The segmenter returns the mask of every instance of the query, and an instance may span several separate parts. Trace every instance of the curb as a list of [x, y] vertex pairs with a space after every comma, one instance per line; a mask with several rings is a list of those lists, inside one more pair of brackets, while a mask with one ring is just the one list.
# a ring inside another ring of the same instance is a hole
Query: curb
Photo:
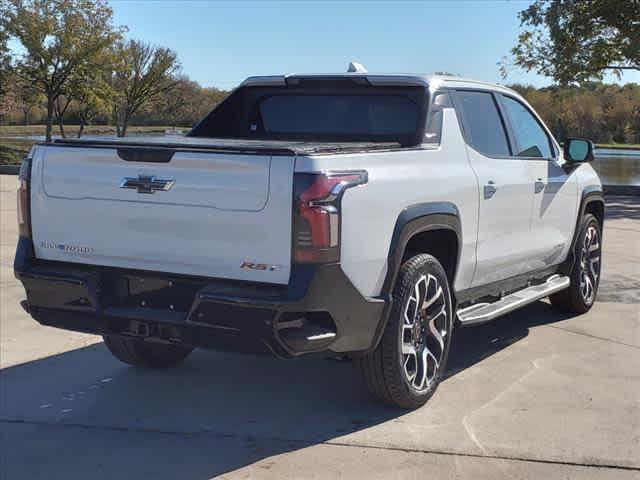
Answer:
[[625, 150], [636, 151], [640, 150], [640, 147], [635, 146], [613, 145], [595, 144], [595, 149], [598, 150], [598, 149], [605, 150]]
[[640, 185], [603, 185], [603, 192], [605, 196], [614, 196], [625, 195], [636, 196], [640, 195]]
[[11, 175], [17, 175], [19, 172], [20, 166], [18, 165], [0, 165], [0, 174]]

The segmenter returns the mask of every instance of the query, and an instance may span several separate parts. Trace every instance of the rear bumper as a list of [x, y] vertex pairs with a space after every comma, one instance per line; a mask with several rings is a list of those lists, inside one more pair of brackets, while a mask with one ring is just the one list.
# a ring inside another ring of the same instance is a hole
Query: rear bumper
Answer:
[[190, 277], [170, 274], [38, 260], [34, 258], [31, 242], [22, 237], [18, 244], [14, 266], [15, 275], [24, 285], [27, 297], [24, 307], [41, 324], [65, 329], [97, 334], [136, 337], [144, 340], [192, 345], [197, 347], [252, 352], [270, 352], [283, 357], [297, 356], [305, 354], [335, 354], [370, 350], [374, 345], [377, 327], [383, 315], [385, 304], [384, 300], [363, 298], [344, 274], [339, 264], [319, 265], [294, 265], [288, 285], [278, 286], [237, 281]]

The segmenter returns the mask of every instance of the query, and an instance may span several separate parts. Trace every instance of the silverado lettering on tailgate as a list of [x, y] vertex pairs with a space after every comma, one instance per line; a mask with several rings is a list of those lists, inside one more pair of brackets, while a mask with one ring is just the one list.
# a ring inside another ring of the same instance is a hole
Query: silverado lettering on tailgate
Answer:
[[48, 241], [40, 241], [40, 248], [55, 249], [66, 253], [81, 254], [92, 254], [95, 250], [91, 247], [81, 246], [57, 243], [52, 242]]

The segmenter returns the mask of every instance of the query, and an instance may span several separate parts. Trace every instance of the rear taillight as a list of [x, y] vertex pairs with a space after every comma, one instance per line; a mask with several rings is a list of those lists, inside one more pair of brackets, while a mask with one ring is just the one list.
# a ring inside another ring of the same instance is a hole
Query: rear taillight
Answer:
[[22, 162], [19, 173], [19, 188], [17, 194], [17, 213], [19, 236], [31, 239], [30, 203], [30, 187], [31, 159], [26, 157]]
[[347, 172], [296, 173], [294, 183], [294, 216], [293, 227], [294, 261], [298, 263], [330, 263], [339, 261], [340, 221], [340, 204], [342, 195], [346, 189], [367, 182], [367, 174], [363, 171], [351, 171]]

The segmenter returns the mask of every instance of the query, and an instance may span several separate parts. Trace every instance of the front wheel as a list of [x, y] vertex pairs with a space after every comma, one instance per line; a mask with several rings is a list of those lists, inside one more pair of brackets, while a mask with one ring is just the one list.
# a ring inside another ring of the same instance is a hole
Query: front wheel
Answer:
[[445, 272], [440, 263], [432, 255], [420, 254], [409, 259], [402, 265], [394, 288], [392, 309], [381, 340], [374, 351], [355, 358], [355, 365], [362, 378], [367, 389], [374, 397], [389, 405], [402, 408], [413, 409], [424, 405], [436, 390], [446, 366], [452, 336], [453, 316], [450, 286]]
[[166, 368], [174, 366], [182, 362], [194, 348], [186, 346], [147, 342], [138, 339], [109, 336], [104, 336], [103, 339], [105, 344], [114, 357], [125, 363], [137, 366], [152, 368]]
[[593, 214], [586, 214], [582, 220], [574, 251], [575, 260], [572, 269], [569, 273], [570, 281], [570, 287], [549, 297], [552, 305], [562, 311], [581, 314], [588, 312], [595, 301], [600, 279], [602, 248], [601, 224]]

